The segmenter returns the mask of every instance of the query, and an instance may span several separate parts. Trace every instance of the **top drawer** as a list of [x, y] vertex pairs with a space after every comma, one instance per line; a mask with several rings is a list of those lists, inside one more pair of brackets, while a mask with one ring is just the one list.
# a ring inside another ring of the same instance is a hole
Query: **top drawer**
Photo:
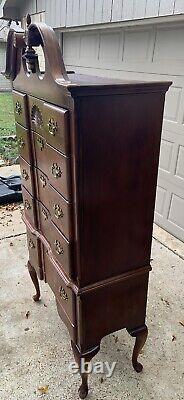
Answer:
[[31, 125], [31, 129], [36, 132], [43, 136], [46, 140], [48, 144], [52, 145], [54, 148], [59, 150], [65, 154], [69, 154], [69, 133], [68, 120], [69, 114], [68, 110], [46, 103], [43, 101], [30, 96], [29, 99], [29, 105]]
[[28, 119], [27, 100], [27, 95], [14, 91], [13, 92], [13, 100], [14, 108], [15, 120], [21, 125], [26, 128], [28, 127]]

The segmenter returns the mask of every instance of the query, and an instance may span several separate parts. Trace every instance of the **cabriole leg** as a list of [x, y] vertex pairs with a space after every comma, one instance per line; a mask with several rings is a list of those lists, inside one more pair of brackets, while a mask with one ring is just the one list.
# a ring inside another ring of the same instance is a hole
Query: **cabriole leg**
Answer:
[[37, 274], [35, 270], [29, 262], [28, 263], [28, 270], [32, 281], [34, 285], [36, 290], [36, 294], [33, 296], [33, 300], [36, 302], [38, 302], [40, 299], [40, 290]]
[[79, 395], [81, 399], [85, 399], [87, 397], [88, 393], [88, 374], [86, 373], [82, 373], [81, 370], [81, 361], [83, 358], [84, 362], [90, 362], [95, 355], [99, 352], [100, 348], [100, 344], [97, 346], [96, 346], [88, 351], [84, 352], [85, 353], [80, 352], [79, 348], [72, 342], [71, 343], [74, 355], [75, 361], [76, 361], [78, 365], [80, 370], [80, 374], [82, 379], [82, 383], [79, 389]]
[[146, 325], [134, 330], [131, 330], [127, 329], [128, 332], [131, 336], [136, 338], [135, 344], [132, 357], [132, 363], [133, 367], [137, 373], [140, 373], [142, 371], [143, 367], [144, 366], [140, 363], [137, 360], [141, 350], [143, 347], [146, 341], [148, 334], [148, 329]]

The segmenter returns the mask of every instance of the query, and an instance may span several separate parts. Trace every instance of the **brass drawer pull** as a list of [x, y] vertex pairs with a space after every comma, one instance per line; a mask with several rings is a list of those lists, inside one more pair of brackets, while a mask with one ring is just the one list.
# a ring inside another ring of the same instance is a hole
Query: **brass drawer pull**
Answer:
[[26, 144], [22, 137], [21, 136], [18, 140], [18, 144], [19, 148], [24, 148]]
[[51, 135], [55, 136], [56, 132], [57, 134], [58, 129], [58, 125], [56, 121], [52, 118], [50, 118], [48, 124], [47, 123], [48, 130]]
[[48, 215], [46, 211], [42, 208], [41, 212], [42, 212], [44, 219], [47, 220], [48, 219]]
[[40, 150], [41, 152], [44, 148], [44, 143], [43, 139], [39, 138], [38, 137], [37, 142]]
[[54, 241], [55, 249], [58, 255], [63, 255], [64, 254], [64, 250], [62, 246], [61, 247], [61, 243], [57, 240]]
[[61, 285], [60, 291], [60, 295], [62, 299], [62, 300], [67, 301], [68, 301], [68, 296], [66, 292], [62, 286]]
[[45, 186], [46, 188], [47, 182], [45, 177], [41, 175], [40, 177], [40, 181], [41, 181], [43, 189]]
[[35, 245], [33, 241], [32, 240], [31, 238], [29, 241], [29, 248], [34, 249], [35, 247]]
[[22, 171], [22, 176], [24, 180], [25, 178], [26, 182], [29, 178], [29, 176], [26, 170], [24, 168]]
[[30, 210], [31, 209], [31, 205], [27, 199], [24, 201], [24, 206], [26, 210]]
[[52, 172], [53, 176], [57, 179], [57, 178], [61, 177], [62, 173], [62, 172], [60, 168], [57, 163], [53, 163], [52, 168]]
[[23, 111], [22, 107], [19, 101], [17, 101], [15, 105], [15, 113], [19, 115], [21, 115]]
[[54, 204], [53, 206], [54, 212], [55, 217], [58, 219], [63, 218], [64, 216], [64, 214], [61, 208], [58, 204]]

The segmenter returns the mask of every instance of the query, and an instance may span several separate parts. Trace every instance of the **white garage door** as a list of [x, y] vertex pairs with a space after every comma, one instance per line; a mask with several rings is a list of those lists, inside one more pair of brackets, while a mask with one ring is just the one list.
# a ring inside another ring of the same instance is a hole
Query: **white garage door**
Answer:
[[69, 33], [64, 33], [63, 48], [65, 62], [68, 68], [83, 73], [105, 76], [149, 81], [152, 80], [164, 80], [173, 81], [173, 84], [168, 93], [166, 98], [166, 102], [162, 138], [155, 217], [155, 222], [167, 230], [180, 239], [184, 240], [184, 53], [183, 48], [184, 26], [177, 23], [177, 25], [147, 26], [139, 28], [132, 28], [117, 30]]

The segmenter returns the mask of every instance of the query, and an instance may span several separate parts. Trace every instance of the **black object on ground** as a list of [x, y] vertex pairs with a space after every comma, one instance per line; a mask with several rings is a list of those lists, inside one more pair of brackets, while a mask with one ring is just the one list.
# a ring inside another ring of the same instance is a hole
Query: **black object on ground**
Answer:
[[5, 178], [0, 176], [0, 203], [1, 205], [10, 203], [14, 202], [18, 202], [22, 201], [21, 179], [22, 178], [18, 175], [13, 175]]

